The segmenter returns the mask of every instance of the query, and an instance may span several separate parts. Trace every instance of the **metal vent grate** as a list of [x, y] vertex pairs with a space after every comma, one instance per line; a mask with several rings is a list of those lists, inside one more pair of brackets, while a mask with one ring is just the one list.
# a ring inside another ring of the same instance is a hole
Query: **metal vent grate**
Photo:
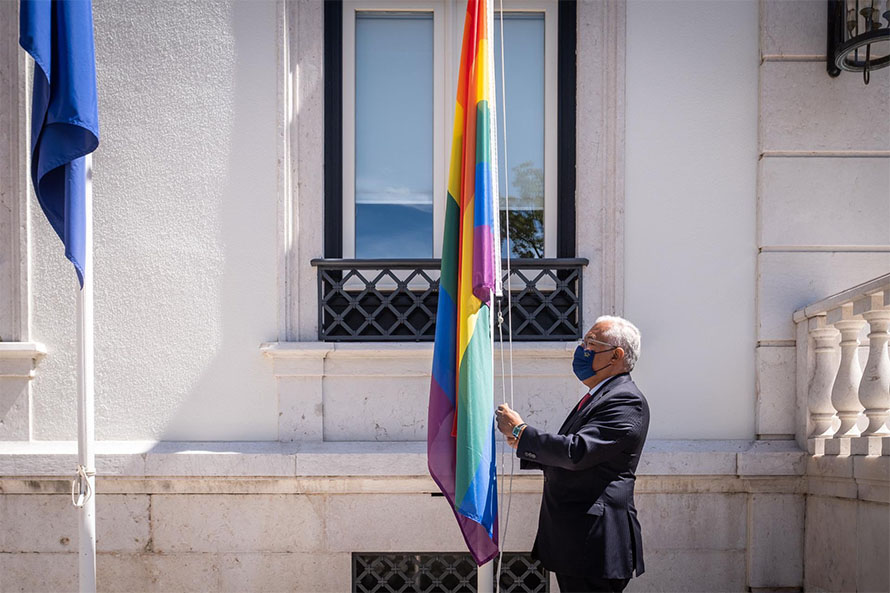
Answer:
[[[549, 579], [548, 572], [540, 566], [539, 562], [532, 559], [529, 554], [509, 553], [503, 554], [504, 568], [501, 576], [500, 591], [504, 593], [549, 593]], [[497, 562], [494, 569], [497, 571]]]
[[[477, 568], [469, 554], [428, 554], [389, 553], [385, 554], [353, 554], [353, 593], [475, 593], [477, 589]], [[527, 554], [504, 553], [504, 571], [501, 577], [501, 593], [545, 593], [549, 591], [549, 581], [547, 572]]]

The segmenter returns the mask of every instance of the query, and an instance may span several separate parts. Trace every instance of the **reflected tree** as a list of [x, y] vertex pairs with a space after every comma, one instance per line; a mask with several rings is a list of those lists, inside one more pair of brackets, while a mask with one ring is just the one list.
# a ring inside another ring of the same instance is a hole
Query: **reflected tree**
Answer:
[[[544, 174], [542, 169], [534, 167], [532, 161], [526, 161], [513, 167], [513, 178], [511, 186], [518, 191], [518, 196], [510, 195], [510, 221], [511, 256], [522, 258], [544, 258], [543, 210], [544, 196]], [[506, 225], [506, 197], [500, 195], [500, 221], [502, 237], [502, 255], [507, 256]]]

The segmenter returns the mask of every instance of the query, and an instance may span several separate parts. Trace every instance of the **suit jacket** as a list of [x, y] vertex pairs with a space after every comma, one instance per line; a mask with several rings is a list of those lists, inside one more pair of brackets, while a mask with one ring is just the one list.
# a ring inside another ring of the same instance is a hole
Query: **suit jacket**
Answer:
[[541, 469], [544, 473], [543, 495], [537, 535], [532, 554], [549, 570], [562, 574], [614, 579], [631, 578], [635, 569], [637, 577], [644, 572], [642, 537], [633, 497], [636, 470], [648, 430], [649, 420], [648, 402], [626, 372], [609, 379], [581, 410], [572, 410], [557, 434], [544, 433], [531, 426], [524, 428], [516, 451], [523, 469]]

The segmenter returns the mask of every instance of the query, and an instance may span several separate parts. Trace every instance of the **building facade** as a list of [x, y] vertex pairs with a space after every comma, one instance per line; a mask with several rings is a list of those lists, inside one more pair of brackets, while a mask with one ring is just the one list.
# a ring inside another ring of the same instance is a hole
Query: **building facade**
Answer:
[[[371, 556], [462, 553], [465, 548], [449, 508], [427, 473], [424, 441], [432, 348], [429, 316], [442, 203], [462, 2], [449, 0], [93, 2], [102, 142], [94, 156], [98, 578], [101, 591], [351, 591]], [[496, 343], [496, 399], [512, 375], [516, 407], [528, 422], [554, 431], [580, 393], [569, 367], [577, 336], [600, 314], [623, 314], [641, 327], [643, 348], [634, 377], [651, 404], [652, 421], [636, 487], [648, 569], [629, 591], [887, 591], [890, 587], [890, 445], [885, 437], [809, 439], [855, 390], [838, 370], [856, 367], [888, 383], [885, 313], [889, 306], [890, 214], [890, 69], [830, 78], [825, 69], [826, 3], [816, 0], [588, 1], [504, 0], [507, 95], [508, 170], [518, 209], [514, 254], [539, 258], [518, 263], [512, 373], [500, 374], [501, 349]], [[29, 188], [27, 152], [31, 65], [17, 44], [17, 3], [3, 2], [0, 50], [0, 429], [0, 591], [62, 591], [76, 588], [77, 530], [68, 492], [76, 460], [74, 274]], [[534, 538], [542, 478], [513, 464], [506, 448], [500, 490], [512, 489], [504, 550], [524, 557]], [[380, 80], [400, 81], [412, 99], [392, 116], [394, 92]], [[400, 150], [401, 170], [382, 157]]]

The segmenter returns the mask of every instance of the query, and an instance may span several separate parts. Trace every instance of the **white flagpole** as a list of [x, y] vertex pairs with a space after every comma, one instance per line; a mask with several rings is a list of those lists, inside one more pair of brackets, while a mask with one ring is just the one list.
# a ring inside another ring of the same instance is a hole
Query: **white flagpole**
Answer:
[[94, 334], [93, 311], [93, 244], [92, 189], [92, 154], [85, 156], [85, 256], [83, 264], [83, 287], [77, 294], [77, 337], [79, 370], [78, 377], [78, 467], [72, 490], [72, 500], [78, 509], [79, 535], [79, 588], [82, 593], [96, 593], [95, 474], [95, 454], [93, 449], [94, 433]]
[[478, 593], [493, 593], [494, 587], [494, 561], [489, 561], [477, 568], [477, 589]]
[[[499, 210], [498, 133], [497, 122], [497, 99], [494, 64], [494, 0], [487, 0], [485, 14], [488, 43], [487, 67], [489, 74], [489, 135], [491, 178], [492, 176], [491, 195], [493, 213], [492, 228], [493, 240], [491, 257], [494, 261], [494, 286], [490, 294], [490, 322], [492, 379], [494, 378], [494, 337], [496, 298], [502, 296], [501, 242], [500, 237]], [[477, 568], [477, 593], [493, 593], [495, 586], [494, 561], [490, 560]], [[492, 400], [494, 400], [494, 381], [492, 380]], [[497, 502], [498, 494], [497, 488], [494, 495]], [[496, 447], [492, 454], [497, 455]], [[500, 559], [501, 555], [495, 557]]]

